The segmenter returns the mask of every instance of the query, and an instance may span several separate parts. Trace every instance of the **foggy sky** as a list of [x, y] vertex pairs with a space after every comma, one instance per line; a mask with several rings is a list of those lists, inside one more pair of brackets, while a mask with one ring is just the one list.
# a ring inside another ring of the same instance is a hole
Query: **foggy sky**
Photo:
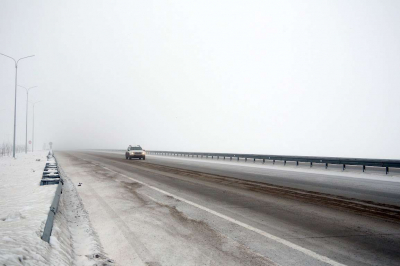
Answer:
[[[35, 130], [36, 148], [40, 150], [45, 142], [53, 141], [55, 149], [120, 148], [138, 144], [149, 150], [164, 150], [359, 157], [400, 159], [400, 15], [400, 1], [127, 1], [0, 1], [0, 52], [18, 58], [34, 54], [35, 57], [20, 61], [18, 73], [19, 84], [26, 87], [39, 86], [29, 94], [32, 101], [43, 101], [35, 107]], [[14, 97], [14, 63], [6, 57], [0, 57], [0, 142], [12, 140]], [[25, 93], [21, 88], [18, 92], [17, 143], [25, 144]], [[30, 106], [29, 135], [31, 135], [32, 111]]]

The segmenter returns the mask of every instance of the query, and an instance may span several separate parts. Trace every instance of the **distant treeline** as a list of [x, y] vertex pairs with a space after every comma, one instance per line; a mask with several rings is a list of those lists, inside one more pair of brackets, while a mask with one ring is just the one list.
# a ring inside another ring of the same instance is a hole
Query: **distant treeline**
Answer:
[[[8, 142], [3, 142], [0, 146], [0, 156], [12, 156], [13, 151], [13, 147], [12, 143]], [[25, 151], [25, 146], [23, 145], [16, 145], [16, 150], [15, 148], [16, 153], [20, 153]]]

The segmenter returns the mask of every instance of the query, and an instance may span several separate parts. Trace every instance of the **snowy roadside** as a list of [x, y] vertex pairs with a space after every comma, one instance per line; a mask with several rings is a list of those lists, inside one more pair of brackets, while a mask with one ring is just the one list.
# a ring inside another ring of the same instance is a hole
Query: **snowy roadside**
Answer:
[[[54, 197], [56, 185], [39, 186], [42, 174], [47, 158], [48, 151], [41, 151], [27, 154], [19, 154], [17, 160], [10, 157], [4, 157], [0, 158], [0, 178], [1, 182], [0, 191], [0, 207], [1, 211], [0, 216], [0, 265], [50, 265], [50, 258], [58, 257], [58, 265], [68, 265], [71, 261], [71, 256], [58, 248], [53, 248], [47, 243], [41, 240], [41, 236], [51, 203]], [[40, 162], [35, 160], [40, 158]]]
[[[20, 154], [17, 159], [6, 157], [0, 158], [0, 238], [0, 265], [112, 265], [112, 261], [105, 257], [93, 231], [86, 213], [73, 185], [67, 179], [64, 187], [59, 209], [56, 216], [50, 243], [45, 242], [41, 238], [51, 203], [55, 195], [56, 185], [40, 186], [40, 181], [47, 158], [48, 150], [25, 154]], [[80, 249], [90, 253], [82, 259], [76, 251]], [[79, 230], [83, 231], [78, 238], [76, 234]]]
[[63, 245], [59, 241], [66, 237], [62, 233], [68, 230], [70, 239], [69, 238], [70, 246], [74, 255], [74, 261], [73, 265], [82, 266], [107, 266], [116, 265], [112, 259], [109, 259], [100, 242], [99, 238], [90, 221], [89, 215], [83, 204], [83, 203], [75, 186], [63, 170], [61, 164], [59, 164], [59, 170], [64, 182], [63, 191], [63, 195], [60, 200], [59, 210], [56, 216], [52, 237], [50, 243], [56, 245]]

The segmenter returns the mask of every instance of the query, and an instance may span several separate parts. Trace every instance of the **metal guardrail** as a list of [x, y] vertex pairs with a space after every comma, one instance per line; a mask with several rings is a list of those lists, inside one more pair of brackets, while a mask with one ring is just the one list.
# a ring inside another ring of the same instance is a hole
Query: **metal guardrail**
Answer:
[[209, 157], [214, 158], [214, 157], [226, 159], [226, 158], [239, 160], [240, 158], [244, 158], [247, 162], [247, 159], [253, 159], [253, 161], [262, 160], [264, 164], [266, 160], [273, 161], [273, 165], [277, 161], [283, 161], [285, 165], [289, 161], [296, 162], [296, 165], [299, 165], [299, 162], [303, 162], [310, 163], [310, 167], [312, 167], [313, 163], [325, 164], [325, 168], [328, 168], [329, 164], [343, 165], [343, 169], [344, 171], [347, 165], [354, 165], [363, 166], [363, 173], [366, 169], [366, 166], [380, 167], [384, 167], [388, 175], [390, 167], [396, 168], [400, 168], [400, 160], [376, 159], [354, 158], [328, 157], [300, 156], [269, 155], [249, 154], [227, 153], [215, 153], [193, 152], [162, 151], [146, 150], [146, 154], [161, 155], [197, 157]]
[[[53, 229], [54, 217], [56, 214], [58, 209], [59, 203], [60, 198], [62, 193], [63, 179], [59, 178], [58, 186], [57, 187], [54, 198], [49, 211], [47, 220], [44, 229], [41, 239], [47, 242], [49, 242], [52, 230]], [[54, 156], [54, 158], [57, 162], [56, 158]]]

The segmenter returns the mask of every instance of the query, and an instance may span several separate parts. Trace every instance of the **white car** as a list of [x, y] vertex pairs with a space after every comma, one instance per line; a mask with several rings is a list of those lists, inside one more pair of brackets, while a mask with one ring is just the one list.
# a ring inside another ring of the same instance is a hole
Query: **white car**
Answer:
[[137, 158], [145, 160], [145, 156], [146, 154], [145, 150], [143, 150], [139, 145], [137, 146], [129, 146], [125, 154], [126, 159], [130, 159], [129, 160], [133, 158]]

